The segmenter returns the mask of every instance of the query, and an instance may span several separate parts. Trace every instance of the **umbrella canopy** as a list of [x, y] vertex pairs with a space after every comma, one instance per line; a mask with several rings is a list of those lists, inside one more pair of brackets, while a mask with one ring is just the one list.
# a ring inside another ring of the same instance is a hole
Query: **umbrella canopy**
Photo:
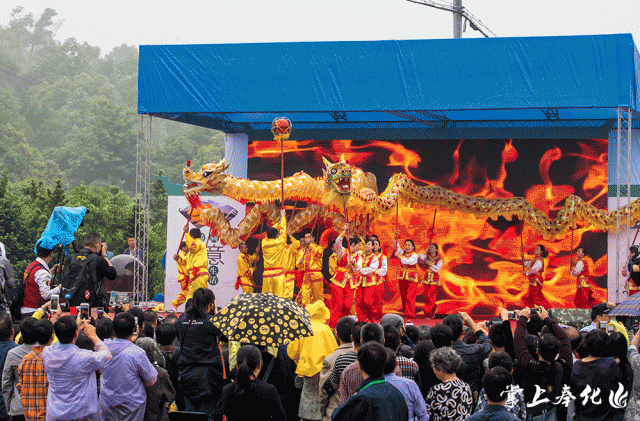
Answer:
[[640, 294], [635, 294], [623, 301], [619, 304], [615, 306], [616, 307], [606, 314], [611, 317], [618, 316], [625, 316], [640, 317]]
[[288, 299], [277, 296], [271, 293], [260, 293], [256, 294], [242, 294], [233, 298], [230, 302], [213, 317], [212, 322], [232, 341], [246, 342], [258, 345], [273, 346], [277, 347], [288, 342], [305, 337], [311, 336], [313, 332], [309, 313], [299, 305]]
[[134, 275], [135, 268], [134, 268], [136, 260], [140, 266], [138, 270], [142, 272], [143, 263], [135, 257], [131, 255], [125, 254], [121, 254], [112, 258], [110, 261], [116, 270], [118, 277], [130, 277]]

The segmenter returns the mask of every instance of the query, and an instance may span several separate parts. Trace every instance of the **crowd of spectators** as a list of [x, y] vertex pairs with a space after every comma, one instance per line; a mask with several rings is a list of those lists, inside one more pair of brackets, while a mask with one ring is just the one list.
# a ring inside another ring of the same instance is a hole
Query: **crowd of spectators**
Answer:
[[[470, 421], [485, 420], [581, 421], [585, 420], [640, 420], [640, 336], [607, 315], [613, 306], [604, 302], [591, 309], [591, 324], [579, 331], [576, 326], [562, 325], [543, 308], [524, 308], [512, 315], [502, 308], [498, 318], [477, 324], [467, 313], [451, 314], [433, 327], [407, 325], [399, 315], [387, 314], [377, 323], [363, 323], [348, 315], [339, 320], [333, 330], [326, 324], [330, 314], [321, 300], [307, 306], [314, 334], [277, 348], [229, 341], [212, 321], [217, 309], [214, 293], [205, 287], [196, 290], [183, 315], [168, 314], [163, 320], [153, 311], [133, 307], [95, 319], [49, 311], [50, 301], [29, 309], [16, 324], [5, 310], [0, 312], [0, 362], [3, 368], [0, 420], [168, 420], [170, 411], [202, 412], [208, 420], [354, 420]], [[4, 270], [1, 282], [9, 282], [9, 274]], [[42, 259], [48, 272], [46, 255]]]

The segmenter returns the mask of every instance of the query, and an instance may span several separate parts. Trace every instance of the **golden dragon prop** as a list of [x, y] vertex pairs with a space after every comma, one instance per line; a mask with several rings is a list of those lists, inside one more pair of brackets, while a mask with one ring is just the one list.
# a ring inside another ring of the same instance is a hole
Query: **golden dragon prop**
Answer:
[[[304, 226], [329, 223], [341, 232], [346, 220], [344, 213], [348, 212], [352, 233], [363, 234], [367, 230], [370, 222], [394, 209], [399, 199], [403, 205], [420, 209], [432, 206], [494, 219], [501, 217], [511, 220], [514, 216], [522, 220], [546, 239], [567, 235], [570, 229], [581, 226], [591, 229], [615, 231], [618, 223], [623, 227], [628, 217], [640, 219], [640, 199], [615, 211], [610, 212], [596, 208], [574, 195], [569, 196], [555, 219], [551, 219], [543, 212], [525, 199], [520, 197], [497, 199], [490, 199], [459, 194], [438, 186], [418, 186], [404, 174], [393, 174], [383, 194], [378, 194], [375, 176], [345, 162], [344, 155], [338, 163], [332, 163], [323, 157], [325, 166], [323, 177], [314, 178], [301, 171], [284, 179], [284, 200], [307, 202], [308, 206], [293, 217], [289, 224], [290, 232], [296, 232]], [[270, 225], [277, 223], [280, 217], [278, 207], [273, 203], [282, 196], [282, 180], [264, 181], [242, 179], [223, 174], [228, 167], [223, 158], [220, 162], [203, 165], [198, 173], [186, 167], [183, 174], [185, 181], [183, 190], [192, 207], [200, 209], [201, 221], [212, 228], [224, 244], [235, 247], [244, 240], [261, 224], [266, 221]], [[248, 213], [237, 229], [232, 228], [222, 213], [218, 209], [201, 204], [199, 195], [205, 192], [227, 196], [243, 203], [252, 202], [257, 204]]]

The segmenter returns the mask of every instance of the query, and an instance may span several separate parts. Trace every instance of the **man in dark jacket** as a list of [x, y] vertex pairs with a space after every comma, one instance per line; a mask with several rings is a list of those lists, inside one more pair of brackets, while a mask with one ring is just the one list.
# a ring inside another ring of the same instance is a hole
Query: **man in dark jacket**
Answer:
[[[443, 319], [443, 324], [451, 328], [453, 335], [453, 341], [450, 347], [458, 353], [465, 364], [466, 368], [460, 368], [458, 372], [460, 379], [468, 383], [476, 400], [480, 389], [480, 371], [482, 367], [482, 363], [488, 356], [492, 349], [491, 343], [489, 339], [467, 313], [462, 312], [458, 314], [451, 314]], [[465, 325], [474, 332], [477, 338], [477, 343], [467, 344], [462, 341]]]
[[383, 375], [384, 366], [386, 362], [387, 355], [384, 347], [377, 342], [368, 342], [360, 348], [357, 356], [361, 374], [365, 379], [358, 388], [356, 394], [351, 397], [333, 413], [332, 419], [344, 421], [362, 421], [375, 419], [379, 421], [408, 421], [408, 408], [402, 393], [395, 387], [386, 381]]
[[543, 335], [538, 341], [536, 358], [530, 354], [526, 344], [525, 335], [526, 326], [531, 316], [531, 311], [528, 307], [520, 311], [518, 320], [514, 335], [514, 344], [517, 357], [517, 368], [522, 371], [524, 381], [524, 392], [528, 415], [536, 416], [546, 413], [555, 412], [554, 402], [561, 393], [564, 385], [569, 385], [573, 364], [573, 360], [570, 342], [566, 334], [558, 324], [550, 318], [546, 309], [539, 307], [538, 314], [551, 333]]
[[[106, 291], [105, 283], [105, 279], [114, 280], [117, 276], [116, 270], [111, 263], [106, 257], [106, 243], [101, 242], [101, 236], [94, 232], [87, 235], [84, 240], [83, 249], [77, 254], [71, 257], [65, 266], [65, 273], [63, 277], [63, 287], [67, 290], [71, 290], [72, 297], [70, 301], [70, 306], [76, 306], [83, 302], [87, 302], [93, 307], [104, 307], [105, 312], [108, 309], [109, 297]], [[80, 271], [82, 265], [88, 265], [91, 280], [93, 285], [78, 285], [76, 276]]]

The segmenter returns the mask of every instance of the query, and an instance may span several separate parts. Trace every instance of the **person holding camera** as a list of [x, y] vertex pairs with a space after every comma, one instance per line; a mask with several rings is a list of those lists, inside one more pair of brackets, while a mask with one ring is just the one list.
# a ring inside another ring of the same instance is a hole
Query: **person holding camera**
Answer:
[[[564, 386], [569, 384], [569, 380], [573, 366], [573, 359], [570, 342], [566, 334], [557, 322], [553, 321], [544, 307], [536, 309], [525, 308], [517, 312], [519, 318], [514, 334], [514, 344], [517, 357], [517, 366], [524, 378], [524, 393], [527, 404], [527, 414], [534, 420], [540, 420], [552, 419], [556, 412], [555, 402]], [[527, 325], [532, 315], [533, 310], [537, 310], [537, 314], [551, 332], [541, 336], [537, 343], [537, 356], [532, 356], [527, 347], [525, 336]]]
[[[91, 307], [104, 307], [105, 311], [108, 309], [109, 301], [109, 297], [105, 287], [105, 279], [114, 280], [117, 276], [116, 270], [106, 256], [107, 248], [106, 243], [102, 242], [101, 235], [93, 231], [84, 238], [83, 248], [67, 262], [62, 280], [63, 287], [70, 292], [71, 297], [69, 300], [69, 306], [77, 306], [84, 302], [89, 303]], [[85, 265], [88, 267], [88, 279], [82, 278], [82, 270]]]
[[147, 400], [146, 388], [154, 385], [157, 379], [157, 371], [147, 357], [146, 353], [142, 348], [135, 345], [137, 327], [133, 314], [124, 312], [116, 315], [113, 321], [113, 328], [115, 335], [115, 339], [108, 341], [107, 346], [112, 356], [110, 360], [101, 371], [101, 389], [99, 401], [103, 419], [107, 420], [114, 419], [133, 421], [143, 421]]
[[[98, 403], [96, 372], [104, 368], [112, 357], [107, 345], [102, 342], [96, 334], [95, 329], [88, 320], [69, 316], [65, 316], [58, 319], [54, 325], [54, 332], [59, 342], [44, 348], [43, 353], [43, 362], [49, 384], [46, 406], [46, 419], [52, 421], [63, 420], [81, 420], [91, 421], [101, 419]], [[79, 332], [83, 332], [93, 342], [95, 351], [90, 351], [82, 349], [75, 345]]]
[[28, 265], [25, 271], [24, 280], [25, 283], [23, 304], [20, 311], [22, 317], [26, 317], [30, 316], [38, 310], [44, 304], [51, 299], [51, 295], [60, 293], [61, 285], [53, 287], [52, 273], [60, 271], [60, 264], [56, 264], [50, 270], [49, 265], [53, 257], [54, 240], [49, 237], [43, 237], [35, 244], [37, 258]]

